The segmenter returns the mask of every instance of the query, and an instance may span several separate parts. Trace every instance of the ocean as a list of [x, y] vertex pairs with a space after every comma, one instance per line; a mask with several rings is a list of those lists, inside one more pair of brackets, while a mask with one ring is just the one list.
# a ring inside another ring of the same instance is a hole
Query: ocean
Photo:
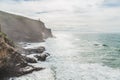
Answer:
[[50, 38], [45, 41], [47, 42], [39, 43], [31, 43], [26, 47], [24, 48], [28, 48], [37, 47], [43, 45], [45, 46], [47, 50], [51, 55], [52, 56], [48, 57], [46, 62], [38, 62], [37, 64], [33, 64], [31, 65], [37, 66], [41, 66], [47, 68], [44, 70], [25, 75], [24, 76], [11, 78], [10, 80], [120, 80], [120, 33], [82, 33], [78, 31], [69, 31], [63, 30], [61, 31], [53, 31], [55, 38]]

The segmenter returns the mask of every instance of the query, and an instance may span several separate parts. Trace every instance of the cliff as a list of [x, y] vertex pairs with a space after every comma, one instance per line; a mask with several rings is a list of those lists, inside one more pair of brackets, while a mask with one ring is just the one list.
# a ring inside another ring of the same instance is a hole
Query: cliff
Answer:
[[5, 77], [20, 76], [25, 74], [30, 73], [34, 71], [36, 71], [44, 69], [45, 68], [35, 67], [34, 66], [27, 64], [30, 63], [35, 63], [36, 61], [34, 59], [24, 56], [21, 55], [17, 49], [17, 48], [12, 41], [8, 39], [8, 38], [5, 33], [0, 32], [0, 76], [0, 80], [4, 80], [2, 79], [1, 78]]
[[46, 28], [43, 22], [35, 20], [34, 20], [24, 17], [12, 14], [0, 11], [0, 22], [2, 30], [2, 31], [6, 33], [10, 39], [16, 42], [36, 42], [45, 41], [43, 40], [49, 37], [52, 37], [51, 29]]

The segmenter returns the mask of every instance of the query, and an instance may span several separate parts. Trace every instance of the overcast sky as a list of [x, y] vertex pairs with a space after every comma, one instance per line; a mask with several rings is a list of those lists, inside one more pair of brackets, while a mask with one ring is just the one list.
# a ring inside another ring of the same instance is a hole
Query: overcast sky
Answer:
[[45, 23], [47, 27], [61, 29], [65, 27], [73, 29], [78, 29], [83, 32], [120, 32], [120, 0], [0, 0], [0, 10], [9, 12], [22, 15], [25, 16], [35, 19], [39, 19], [39, 18]]

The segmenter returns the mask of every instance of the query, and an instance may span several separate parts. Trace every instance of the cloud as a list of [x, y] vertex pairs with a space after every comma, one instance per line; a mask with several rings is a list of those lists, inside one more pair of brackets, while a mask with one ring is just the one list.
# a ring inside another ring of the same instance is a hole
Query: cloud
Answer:
[[120, 1], [118, 0], [1, 0], [0, 3], [0, 10], [1, 10], [13, 13], [18, 14], [29, 17], [35, 19], [39, 19], [39, 18], [46, 23], [47, 27], [58, 28], [60, 29], [61, 27], [65, 28], [63, 27], [69, 28], [76, 27], [80, 29], [86, 29], [81, 31], [92, 31], [109, 32], [107, 31], [112, 32], [112, 30], [116, 31], [120, 30], [119, 26], [120, 26], [119, 22], [120, 20]]

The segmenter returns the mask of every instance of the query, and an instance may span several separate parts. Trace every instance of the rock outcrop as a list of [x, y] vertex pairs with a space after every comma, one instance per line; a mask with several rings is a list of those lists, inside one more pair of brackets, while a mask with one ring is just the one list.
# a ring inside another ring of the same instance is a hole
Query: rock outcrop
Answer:
[[45, 53], [44, 51], [44, 53], [37, 55], [33, 56], [36, 57], [38, 61], [46, 61], [46, 58], [51, 55], [49, 53]]
[[21, 55], [22, 54], [18, 52], [16, 47], [12, 41], [8, 39], [8, 38], [4, 33], [0, 32], [0, 77], [8, 76], [12, 77], [10, 76], [20, 76], [25, 74], [30, 73], [34, 71], [36, 71], [44, 69], [44, 68], [39, 67], [38, 69], [38, 67], [34, 67], [34, 66], [28, 64], [28, 62], [37, 62], [33, 59], [31, 59]]
[[16, 42], [36, 42], [45, 41], [43, 40], [49, 37], [52, 37], [51, 29], [46, 28], [43, 22], [42, 22], [38, 20], [34, 20], [24, 17], [8, 13], [0, 11], [0, 22], [2, 29], [2, 31], [6, 33], [10, 39]]
[[42, 46], [34, 49], [24, 49], [24, 53], [27, 54], [32, 54], [37, 53], [41, 54], [45, 51], [46, 51], [45, 47]]
[[[46, 58], [51, 55], [47, 52], [44, 51], [46, 51], [45, 47], [42, 46], [34, 49], [25, 49], [23, 50], [26, 55], [30, 55], [34, 54], [34, 56], [33, 57], [37, 59], [39, 61], [46, 61]], [[34, 62], [34, 60], [28, 58], [28, 59], [30, 62]], [[26, 57], [26, 59], [27, 59], [27, 58]]]

